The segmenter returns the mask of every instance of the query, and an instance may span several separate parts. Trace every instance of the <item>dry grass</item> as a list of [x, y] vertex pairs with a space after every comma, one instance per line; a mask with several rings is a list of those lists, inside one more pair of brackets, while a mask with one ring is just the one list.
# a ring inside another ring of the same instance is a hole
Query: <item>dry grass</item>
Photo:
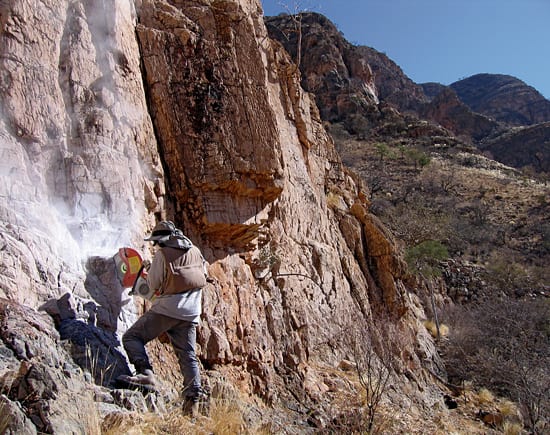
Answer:
[[198, 435], [214, 434], [219, 435], [252, 434], [260, 434], [264, 432], [261, 428], [247, 427], [244, 416], [247, 404], [235, 396], [211, 398], [208, 409], [201, 409], [201, 415], [194, 419], [184, 414], [180, 405], [174, 406], [169, 410], [165, 412], [134, 413], [110, 415], [104, 420], [101, 434], [106, 435], [139, 435], [174, 434], [190, 433]]
[[490, 404], [494, 402], [495, 398], [492, 392], [485, 388], [481, 388], [477, 393], [476, 398], [476, 402], [479, 404]]
[[523, 433], [523, 428], [521, 424], [507, 421], [505, 421], [502, 428], [502, 432], [506, 435], [519, 435]]
[[7, 406], [5, 400], [9, 400], [2, 395], [2, 397], [0, 397], [0, 434], [4, 434], [8, 428], [11, 422], [12, 417], [9, 411], [9, 406]]
[[209, 418], [205, 422], [209, 432], [222, 435], [246, 433], [245, 422], [243, 417], [242, 404], [237, 401], [224, 399], [212, 399], [210, 407]]
[[339, 195], [333, 192], [328, 192], [327, 195], [327, 204], [330, 208], [335, 209], [345, 209], [345, 204], [342, 197]]
[[12, 411], [9, 402], [10, 401], [9, 396], [12, 389], [13, 378], [7, 381], [5, 376], [0, 385], [0, 434], [4, 434], [8, 429], [12, 423], [13, 419]]
[[[407, 397], [413, 397], [417, 390], [391, 390], [378, 410], [376, 425], [372, 433], [383, 435], [405, 434], [410, 435], [484, 435], [500, 433], [508, 433], [512, 435], [520, 435], [522, 426], [517, 421], [517, 416], [513, 414], [517, 407], [515, 403], [495, 397], [493, 402], [480, 407], [479, 394], [484, 401], [493, 396], [490, 392], [476, 388], [471, 382], [463, 382], [463, 396], [457, 398], [459, 405], [457, 409], [450, 410], [443, 405], [428, 409], [415, 406]], [[334, 410], [340, 411], [338, 419], [333, 427], [328, 427], [324, 433], [355, 433], [367, 434], [364, 430], [364, 420], [361, 415], [365, 410], [366, 394], [359, 381], [356, 369], [350, 361], [342, 361], [338, 368], [318, 364], [314, 366], [317, 371], [324, 374], [323, 379], [331, 389], [323, 395], [331, 404]], [[491, 427], [474, 415], [481, 409], [492, 410], [496, 414], [502, 414], [504, 421], [497, 428]]]
[[92, 395], [88, 393], [83, 397], [81, 403], [80, 401], [81, 406], [85, 409], [84, 413], [86, 432], [87, 435], [102, 435], [102, 428], [101, 417], [97, 405], [94, 401]]
[[499, 411], [503, 416], [508, 417], [516, 417], [521, 414], [520, 413], [518, 408], [516, 404], [515, 403], [508, 400], [504, 400], [498, 407]]
[[[433, 338], [437, 337], [437, 326], [435, 322], [430, 320], [427, 320], [423, 322], [423, 323], [425, 327], [432, 336]], [[440, 324], [439, 327], [439, 332], [441, 337], [446, 337], [449, 333], [449, 328], [448, 326], [444, 324]]]
[[518, 435], [526, 433], [523, 428], [520, 412], [517, 404], [507, 399], [494, 395], [490, 390], [483, 388], [478, 390], [474, 389], [470, 383], [465, 383], [462, 398], [457, 409], [447, 413], [445, 418], [447, 433], [454, 433], [462, 435], [502, 433], [508, 435]]
[[88, 369], [92, 377], [98, 385], [108, 385], [111, 381], [112, 372], [113, 368], [113, 363], [107, 365], [107, 355], [101, 356], [99, 348], [96, 348], [94, 351], [89, 343], [86, 343], [85, 348], [86, 361], [88, 365]]
[[201, 430], [187, 417], [183, 416], [180, 410], [176, 410], [166, 413], [146, 413], [112, 414], [105, 419], [102, 425], [102, 435], [147, 435], [173, 433], [173, 434], [180, 433], [208, 434], [208, 430]]

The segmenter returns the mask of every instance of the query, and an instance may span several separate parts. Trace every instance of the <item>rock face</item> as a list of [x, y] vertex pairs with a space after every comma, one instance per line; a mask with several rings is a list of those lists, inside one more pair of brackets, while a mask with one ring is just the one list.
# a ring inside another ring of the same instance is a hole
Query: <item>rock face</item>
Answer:
[[1, 372], [3, 405], [19, 409], [12, 420], [6, 418], [8, 414], [3, 414], [3, 421], [8, 421], [8, 433], [69, 433], [79, 427], [79, 421], [84, 421], [90, 409], [85, 406], [84, 398], [85, 384], [79, 375], [80, 369], [72, 360], [67, 348], [60, 341], [60, 337], [50, 316], [44, 313], [39, 313], [31, 308], [1, 298], [0, 302]]
[[[5, 319], [2, 341], [13, 352], [0, 363], [0, 376], [4, 381], [15, 378], [12, 374], [40, 371], [42, 362], [57, 358], [44, 376], [50, 377], [35, 395], [41, 402], [38, 422], [32, 404], [22, 402], [23, 412], [39, 431], [59, 433], [80, 432], [87, 422], [77, 419], [69, 429], [53, 417], [72, 405], [68, 393], [81, 390], [87, 379], [75, 366], [89, 372], [92, 358], [86, 356], [87, 343], [94, 342], [93, 352], [114, 375], [128, 371], [118, 339], [144, 306], [117, 283], [112, 257], [120, 246], [130, 245], [151, 256], [141, 237], [160, 218], [173, 219], [204, 252], [216, 283], [205, 288], [203, 321], [199, 332], [200, 358], [204, 366], [226, 375], [244, 390], [276, 405], [283, 402], [303, 413], [304, 422], [313, 406], [329, 414], [328, 389], [316, 372], [318, 366], [334, 367], [352, 351], [342, 337], [377, 321], [394, 323], [411, 339], [399, 355], [407, 353], [407, 370], [415, 371], [420, 386], [423, 361], [438, 362], [432, 346], [419, 328], [421, 312], [405, 285], [406, 272], [396, 243], [369, 211], [364, 186], [345, 170], [323, 126], [316, 105], [300, 87], [300, 75], [281, 45], [269, 40], [258, 0], [221, 1], [124, 0], [115, 2], [7, 0], [0, 4], [0, 225], [1, 231], [0, 294], [5, 300]], [[49, 341], [35, 348], [29, 345], [16, 321], [35, 317], [43, 324], [32, 335]], [[350, 76], [373, 80], [367, 66], [359, 61], [349, 61]], [[150, 351], [157, 362], [170, 360], [168, 348], [156, 343]], [[367, 86], [359, 85], [355, 93], [366, 100], [376, 98]], [[177, 368], [164, 364], [158, 371], [177, 380]], [[112, 388], [111, 380], [93, 375], [88, 380]], [[21, 397], [7, 395], [10, 405], [16, 407]], [[436, 399], [419, 393], [429, 404]], [[401, 374], [401, 356], [395, 370]], [[69, 345], [74, 352], [60, 351]]]
[[95, 6], [90, 2], [54, 2], [50, 4], [8, 1], [2, 3], [1, 9], [0, 88], [0, 144], [2, 152], [0, 217], [2, 222], [2, 238], [10, 253], [19, 252], [17, 256], [8, 255], [2, 263], [3, 294], [34, 306], [48, 297], [57, 297], [62, 289], [77, 289], [83, 285], [72, 282], [82, 262], [91, 254], [111, 254], [117, 245], [132, 242], [142, 232], [146, 214], [159, 209], [161, 198], [154, 193], [156, 184], [163, 176], [152, 126], [146, 107], [139, 63], [139, 51], [135, 39], [124, 36], [134, 31], [135, 12], [129, 2], [121, 2], [111, 8]]
[[427, 100], [424, 94], [421, 86], [413, 82], [402, 70], [397, 64], [386, 55], [370, 47], [364, 46], [359, 46], [352, 50], [354, 56], [365, 60], [372, 70], [375, 78], [375, 84], [380, 101], [393, 106], [402, 112], [416, 112]]
[[499, 124], [486, 116], [474, 112], [461, 102], [455, 93], [451, 88], [444, 87], [436, 94], [432, 100], [419, 111], [422, 117], [435, 121], [439, 124], [447, 129], [460, 135], [466, 141], [474, 140], [479, 141], [487, 137], [497, 131], [501, 130]]
[[474, 111], [493, 118], [497, 121], [514, 126], [523, 126], [546, 122], [550, 121], [550, 101], [546, 99], [537, 91], [520, 80], [512, 76], [497, 74], [478, 74], [449, 85], [464, 103]]
[[[330, 139], [322, 127], [314, 104], [301, 89], [297, 70], [281, 47], [268, 39], [257, 4], [222, 2], [215, 9], [206, 5], [175, 9], [163, 3], [145, 1], [141, 6], [138, 36], [143, 55], [150, 108], [155, 126], [170, 182], [168, 192], [175, 206], [175, 217], [189, 234], [195, 235], [212, 264], [210, 271], [217, 281], [216, 286], [205, 290], [205, 324], [201, 331], [202, 358], [210, 365], [241, 365], [249, 375], [252, 392], [272, 398], [285, 393], [279, 374], [283, 372], [290, 378], [292, 391], [303, 395], [299, 368], [310, 359], [327, 359], [336, 362], [346, 351], [335, 342], [328, 347], [323, 346], [347, 328], [349, 317], [357, 319], [371, 312], [370, 300], [377, 298], [379, 311], [398, 319], [406, 312], [406, 292], [399, 279], [405, 273], [393, 242], [384, 242], [383, 232], [364, 217], [356, 218], [357, 213], [367, 214], [368, 206], [360, 189], [344, 171]], [[368, 238], [384, 246], [369, 260], [370, 253], [361, 253]], [[159, 73], [181, 86], [179, 93], [173, 93], [174, 84], [158, 82]], [[335, 212], [327, 205], [329, 193], [340, 199]], [[178, 20], [168, 28], [162, 19], [167, 11]], [[346, 221], [346, 238], [338, 228]], [[178, 123], [169, 116], [177, 108]], [[181, 59], [171, 57], [171, 53], [182, 54]], [[361, 266], [358, 262], [357, 254], [365, 260]], [[182, 34], [182, 23], [186, 23], [186, 33]]]
[[[352, 114], [360, 113], [367, 117], [372, 116], [372, 112], [378, 112], [378, 103], [382, 101], [404, 111], [417, 109], [422, 102], [426, 101], [422, 88], [411, 81], [394, 62], [385, 55], [369, 47], [351, 45], [327, 18], [317, 13], [303, 13], [297, 16], [283, 15], [266, 18], [266, 24], [271, 37], [281, 42], [294, 60], [299, 62], [304, 89], [314, 94], [321, 111], [322, 119], [333, 122], [345, 120]], [[301, 43], [301, 51], [297, 49], [299, 39]]]
[[[170, 182], [167, 193], [178, 206], [177, 213], [184, 221], [187, 232], [191, 230], [217, 241], [220, 247], [244, 247], [257, 237], [262, 221], [267, 219], [267, 213], [257, 214], [280, 196], [283, 186], [283, 157], [278, 137], [276, 121], [270, 107], [264, 59], [255, 38], [245, 37], [248, 33], [255, 36], [259, 32], [257, 20], [261, 10], [249, 11], [232, 2], [218, 2], [215, 8], [195, 5], [185, 10], [167, 3], [144, 1], [140, 11], [140, 23], [137, 28], [143, 59], [150, 106], [157, 133], [159, 144], [167, 169]], [[165, 17], [170, 15], [172, 22], [166, 23]]]

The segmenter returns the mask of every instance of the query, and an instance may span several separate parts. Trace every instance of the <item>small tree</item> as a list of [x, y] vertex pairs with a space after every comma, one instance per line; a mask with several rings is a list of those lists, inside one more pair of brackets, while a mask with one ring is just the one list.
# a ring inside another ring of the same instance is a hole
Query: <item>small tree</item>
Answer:
[[364, 324], [361, 322], [352, 324], [348, 326], [345, 339], [352, 353], [354, 364], [357, 372], [359, 384], [362, 389], [361, 412], [351, 411], [345, 420], [350, 426], [334, 428], [349, 433], [363, 433], [371, 435], [381, 433], [388, 422], [381, 418], [381, 406], [391, 384], [391, 378], [396, 366], [400, 364], [401, 352], [407, 352], [411, 345], [411, 341], [406, 339], [406, 335], [398, 329], [396, 325], [386, 318], [378, 318], [375, 323]]
[[384, 159], [385, 158], [390, 157], [393, 155], [392, 151], [389, 146], [385, 143], [379, 142], [374, 145], [378, 154], [380, 159], [380, 163], [382, 163]]
[[[298, 69], [301, 63], [302, 47], [302, 23], [303, 13], [308, 10], [304, 7], [302, 2], [296, 0], [292, 2], [278, 2], [278, 5], [284, 9], [288, 15], [292, 23], [292, 32], [290, 33], [295, 33], [296, 37], [296, 51], [295, 68]], [[286, 33], [280, 29], [288, 41], [290, 39], [290, 35]]]
[[419, 167], [417, 166], [424, 167], [426, 166], [430, 163], [431, 159], [427, 154], [415, 148], [409, 148], [407, 151], [407, 155], [410, 160], [414, 163], [414, 167], [416, 171]]
[[405, 259], [411, 271], [416, 274], [421, 275], [426, 278], [441, 276], [441, 271], [440, 262], [448, 258], [449, 254], [447, 249], [441, 242], [434, 240], [427, 240], [421, 242], [407, 250]]

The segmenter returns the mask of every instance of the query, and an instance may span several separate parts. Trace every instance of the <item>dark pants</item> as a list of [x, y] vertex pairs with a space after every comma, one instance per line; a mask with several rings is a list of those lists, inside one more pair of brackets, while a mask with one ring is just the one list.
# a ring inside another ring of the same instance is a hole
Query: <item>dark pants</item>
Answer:
[[199, 394], [201, 383], [198, 360], [195, 352], [197, 323], [173, 318], [149, 311], [138, 319], [132, 327], [126, 331], [122, 338], [124, 348], [130, 361], [139, 373], [147, 369], [152, 369], [145, 347], [146, 344], [166, 331], [170, 339], [179, 362], [180, 368], [184, 378], [184, 386], [183, 395], [187, 397], [193, 397]]

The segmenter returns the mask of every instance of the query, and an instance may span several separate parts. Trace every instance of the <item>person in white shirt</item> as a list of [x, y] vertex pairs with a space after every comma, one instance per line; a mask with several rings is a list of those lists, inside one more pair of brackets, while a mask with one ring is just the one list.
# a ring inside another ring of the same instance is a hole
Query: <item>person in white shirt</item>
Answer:
[[122, 376], [120, 380], [147, 390], [154, 390], [155, 380], [153, 369], [146, 352], [145, 344], [164, 333], [169, 337], [178, 360], [184, 379], [183, 393], [184, 401], [184, 411], [195, 415], [198, 410], [198, 403], [202, 394], [199, 364], [195, 351], [196, 343], [196, 329], [199, 323], [202, 307], [202, 288], [207, 284], [206, 263], [199, 249], [170, 221], [163, 221], [156, 225], [149, 237], [145, 239], [159, 245], [160, 249], [155, 254], [147, 274], [147, 284], [155, 293], [150, 310], [143, 314], [123, 336], [122, 341], [130, 362], [135, 366], [136, 376]]

